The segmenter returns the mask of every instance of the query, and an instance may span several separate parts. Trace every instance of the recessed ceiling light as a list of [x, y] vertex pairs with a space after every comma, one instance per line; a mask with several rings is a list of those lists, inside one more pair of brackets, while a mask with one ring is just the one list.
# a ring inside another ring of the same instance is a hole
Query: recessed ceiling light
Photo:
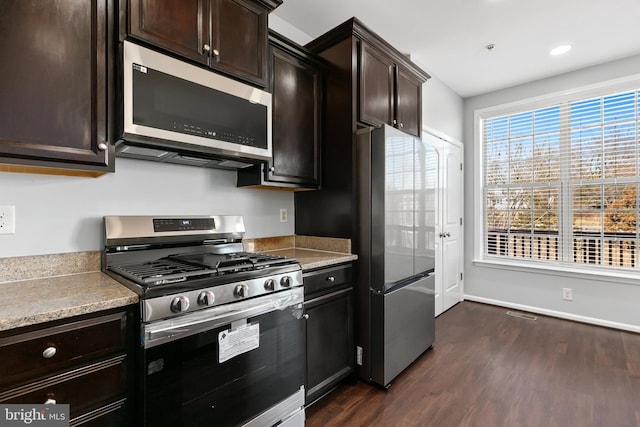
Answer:
[[572, 49], [572, 46], [567, 44], [568, 45], [560, 45], [554, 48], [549, 51], [549, 55], [556, 56], [564, 54], [568, 52]]

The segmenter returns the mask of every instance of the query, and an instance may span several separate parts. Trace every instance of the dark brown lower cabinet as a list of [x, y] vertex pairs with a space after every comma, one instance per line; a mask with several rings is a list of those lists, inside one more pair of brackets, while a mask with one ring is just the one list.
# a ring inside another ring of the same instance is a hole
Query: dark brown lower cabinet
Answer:
[[70, 404], [70, 426], [131, 426], [131, 408], [132, 376], [130, 372], [132, 366], [133, 308], [127, 310], [115, 310], [2, 332], [0, 336], [0, 368], [5, 374], [0, 382], [0, 404]]
[[[351, 264], [335, 268], [328, 268], [305, 273], [305, 294], [310, 287], [311, 292], [309, 297], [305, 296], [305, 313], [307, 333], [307, 345], [306, 406], [310, 405], [334, 388], [337, 384], [351, 376], [354, 372], [355, 352], [353, 337], [353, 284], [351, 280]], [[314, 291], [313, 284], [323, 284], [327, 285]]]

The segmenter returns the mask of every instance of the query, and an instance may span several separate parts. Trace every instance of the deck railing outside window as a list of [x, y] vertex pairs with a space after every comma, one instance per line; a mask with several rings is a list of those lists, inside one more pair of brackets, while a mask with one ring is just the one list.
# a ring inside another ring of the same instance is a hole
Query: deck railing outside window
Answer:
[[[574, 234], [572, 241], [572, 263], [587, 264], [615, 267], [639, 267], [637, 253], [638, 247], [635, 233], [618, 233], [614, 235], [602, 236], [597, 233], [584, 232]], [[495, 255], [532, 260], [555, 261], [561, 261], [559, 248], [560, 246], [558, 232], [541, 232], [533, 234], [524, 233], [518, 233], [516, 229], [509, 232], [505, 230], [490, 230], [487, 234], [487, 246], [486, 251], [488, 255]]]

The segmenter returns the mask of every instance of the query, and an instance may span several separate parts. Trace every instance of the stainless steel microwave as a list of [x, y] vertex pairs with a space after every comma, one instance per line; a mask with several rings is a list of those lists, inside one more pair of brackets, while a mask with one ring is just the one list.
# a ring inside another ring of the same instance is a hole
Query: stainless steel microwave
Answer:
[[116, 144], [116, 155], [163, 162], [188, 164], [198, 166], [237, 169], [270, 159], [272, 155], [271, 131], [272, 101], [270, 93], [127, 41], [123, 42], [122, 78], [123, 88], [123, 128], [122, 137]]

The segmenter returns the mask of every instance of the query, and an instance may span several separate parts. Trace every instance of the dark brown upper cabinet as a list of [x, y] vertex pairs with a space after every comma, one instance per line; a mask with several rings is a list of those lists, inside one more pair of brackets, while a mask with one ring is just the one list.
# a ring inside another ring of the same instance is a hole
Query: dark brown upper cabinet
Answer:
[[413, 135], [420, 136], [421, 110], [421, 87], [425, 79], [398, 64], [396, 58], [366, 42], [361, 40], [359, 52], [359, 121], [376, 127], [386, 123]]
[[411, 72], [400, 66], [396, 66], [396, 120], [395, 125], [406, 132], [419, 137], [421, 132], [422, 104], [422, 88], [423, 80]]
[[359, 121], [375, 126], [379, 126], [383, 124], [392, 124], [395, 116], [395, 107], [394, 103], [395, 65], [391, 59], [380, 51], [369, 45], [361, 44], [360, 48], [359, 63], [359, 116]]
[[356, 141], [357, 132], [366, 127], [387, 124], [395, 126], [411, 134], [419, 136], [422, 128], [421, 121], [422, 84], [428, 80], [429, 75], [399, 51], [354, 17], [307, 44], [306, 48], [324, 59], [325, 71], [323, 89], [323, 115], [321, 160], [322, 191], [296, 192], [295, 197], [295, 233], [299, 235], [311, 235], [342, 238], [354, 238], [357, 222], [358, 191], [354, 186], [357, 170], [354, 153], [358, 148]]
[[114, 0], [41, 0], [35, 1], [3, 0], [0, 15], [0, 49], [3, 59], [0, 63], [0, 164], [0, 171], [14, 171], [97, 176], [114, 170], [112, 136], [114, 59]]
[[268, 13], [281, 4], [281, 0], [129, 0], [129, 34], [134, 37], [140, 39], [181, 56], [261, 87], [265, 87], [267, 82], [267, 28]]
[[287, 189], [317, 189], [320, 184], [320, 162], [323, 66], [317, 57], [293, 42], [274, 32], [269, 32], [269, 58], [270, 70], [269, 89], [272, 94], [272, 145], [273, 157], [269, 162], [238, 171], [238, 186], [252, 186], [279, 187]]

